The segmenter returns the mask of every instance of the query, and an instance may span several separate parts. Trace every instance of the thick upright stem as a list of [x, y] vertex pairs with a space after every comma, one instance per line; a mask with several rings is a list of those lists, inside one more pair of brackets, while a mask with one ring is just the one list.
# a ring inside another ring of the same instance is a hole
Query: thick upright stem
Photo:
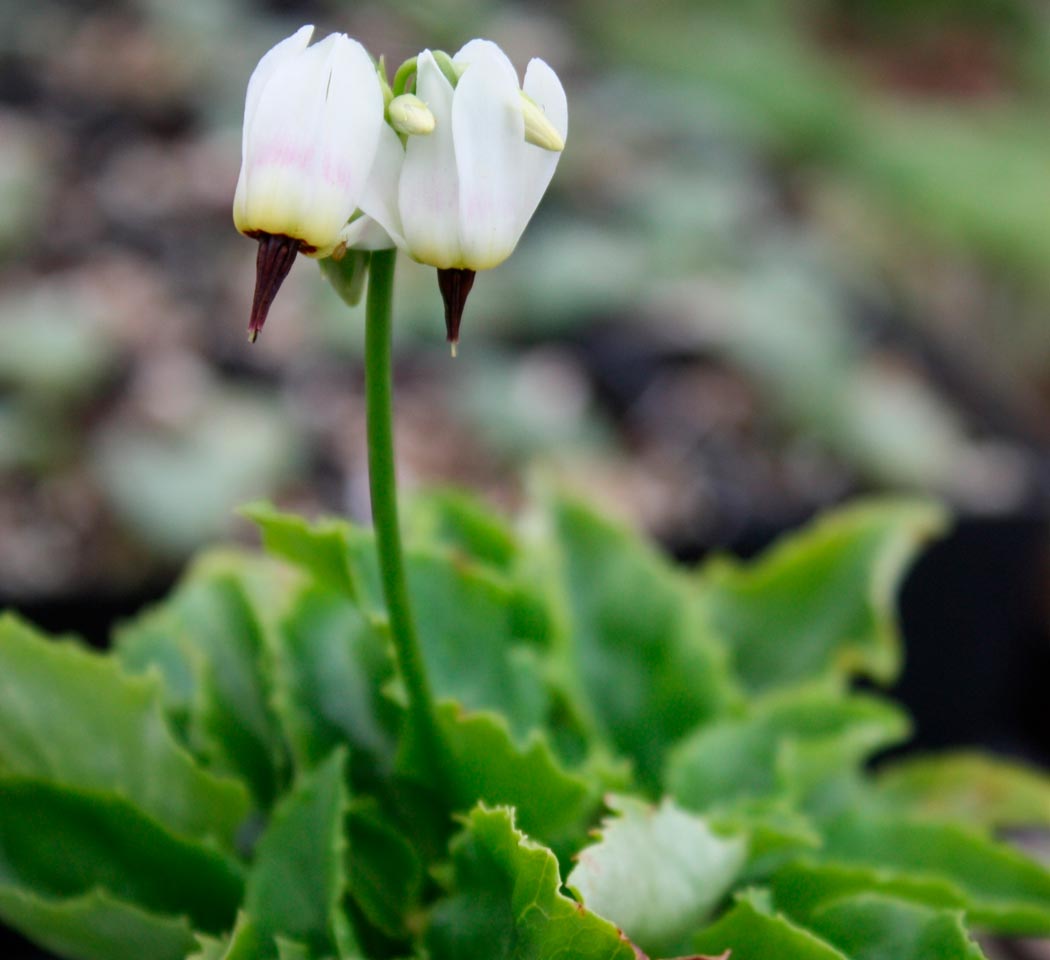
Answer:
[[423, 757], [431, 764], [437, 764], [441, 751], [441, 739], [437, 724], [434, 700], [427, 675], [410, 603], [402, 551], [398, 513], [393, 431], [391, 327], [393, 282], [396, 250], [372, 253], [366, 307], [366, 402], [369, 474], [372, 512], [380, 572], [388, 613], [390, 630], [400, 672], [407, 691], [412, 732]]

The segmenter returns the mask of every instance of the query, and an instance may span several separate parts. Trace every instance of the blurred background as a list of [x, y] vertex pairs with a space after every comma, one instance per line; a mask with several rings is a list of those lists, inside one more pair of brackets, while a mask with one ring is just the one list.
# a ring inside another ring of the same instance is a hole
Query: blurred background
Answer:
[[570, 141], [550, 192], [511, 260], [478, 278], [466, 312], [459, 359], [449, 358], [434, 272], [402, 260], [397, 302], [399, 454], [402, 486], [460, 483], [511, 511], [526, 499], [530, 475], [555, 475], [649, 532], [682, 560], [725, 549], [748, 554], [824, 507], [862, 493], [924, 492], [948, 501], [961, 517], [957, 532], [920, 563], [903, 596], [911, 660], [901, 691], [918, 715], [922, 743], [982, 741], [1017, 754], [1050, 760], [1047, 513], [1050, 471], [1050, 5], [1034, 0], [677, 0], [644, 6], [632, 0], [360, 2], [337, 0], [38, 0], [0, 5], [0, 598], [45, 626], [103, 639], [110, 624], [166, 590], [193, 549], [226, 538], [253, 539], [234, 507], [259, 495], [311, 514], [329, 510], [367, 521], [361, 311], [348, 312], [307, 259], [299, 258], [255, 347], [245, 341], [256, 248], [231, 226], [245, 85], [258, 56], [305, 21], [352, 34], [394, 66], [426, 45], [453, 51], [476, 34], [497, 39], [521, 68], [536, 54], [556, 67], [570, 95]]

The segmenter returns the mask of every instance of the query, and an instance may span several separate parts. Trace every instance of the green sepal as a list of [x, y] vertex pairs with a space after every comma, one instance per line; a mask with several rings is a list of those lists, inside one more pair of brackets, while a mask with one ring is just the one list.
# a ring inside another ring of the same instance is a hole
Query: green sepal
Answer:
[[365, 288], [371, 256], [368, 250], [346, 249], [339, 258], [331, 256], [317, 260], [322, 275], [347, 306], [356, 307], [361, 301]]

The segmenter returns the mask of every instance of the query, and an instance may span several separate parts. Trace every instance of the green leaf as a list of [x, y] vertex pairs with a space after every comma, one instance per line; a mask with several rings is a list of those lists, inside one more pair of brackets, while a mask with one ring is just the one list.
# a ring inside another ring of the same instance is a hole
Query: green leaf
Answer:
[[344, 780], [345, 754], [336, 750], [329, 759], [312, 771], [301, 776], [292, 791], [279, 802], [257, 848], [255, 861], [249, 874], [244, 906], [265, 943], [278, 936], [305, 944], [317, 957], [339, 952], [340, 905], [346, 889], [345, 863], [346, 847], [344, 823], [348, 802]]
[[196, 951], [186, 955], [185, 960], [222, 960], [227, 951], [227, 939], [212, 937], [202, 934], [196, 933]]
[[[529, 588], [511, 582], [456, 553], [433, 547], [407, 549], [404, 562], [421, 645], [434, 692], [440, 697], [458, 700], [469, 709], [492, 709], [505, 713], [516, 735], [523, 736], [543, 722], [550, 702], [538, 657], [550, 629], [541, 613], [541, 602]], [[344, 522], [329, 521], [310, 527], [298, 518], [284, 516], [257, 506], [249, 513], [261, 526], [267, 548], [303, 566], [318, 580], [357, 602], [367, 615], [386, 616], [379, 582], [373, 536]]]
[[505, 716], [515, 736], [522, 737], [543, 724], [550, 703], [539, 658], [544, 628], [532, 615], [535, 608], [527, 592], [475, 565], [437, 551], [410, 550], [406, 557], [409, 588], [415, 610], [426, 612], [416, 620], [427, 668], [437, 697], [458, 700], [466, 709], [499, 711]]
[[33, 940], [39, 947], [53, 954], [75, 960], [166, 960], [182, 960], [194, 947], [193, 931], [186, 919], [157, 915], [116, 899], [106, 892], [97, 889], [75, 898], [53, 900], [16, 887], [0, 886], [0, 916], [6, 924]]
[[242, 882], [238, 864], [211, 848], [177, 837], [115, 793], [61, 786], [34, 779], [0, 776], [0, 886], [51, 900], [77, 898], [101, 888], [110, 896], [154, 913], [189, 916], [195, 926], [210, 932], [223, 931], [233, 919], [242, 894]]
[[435, 906], [425, 940], [432, 960], [504, 960], [562, 956], [580, 960], [636, 960], [635, 952], [613, 925], [561, 893], [558, 862], [551, 851], [530, 840], [515, 827], [511, 810], [478, 807], [466, 818], [465, 827], [452, 843], [453, 892]]
[[419, 910], [423, 883], [423, 865], [415, 849], [399, 828], [388, 819], [373, 800], [354, 802], [348, 822], [349, 844], [348, 868], [350, 893], [368, 920], [389, 937], [400, 938], [407, 934], [409, 918]]
[[831, 902], [861, 894], [876, 893], [933, 907], [962, 908], [968, 903], [967, 895], [949, 877], [887, 868], [879, 865], [851, 864], [836, 862], [819, 863], [809, 859], [802, 859], [779, 870], [772, 879], [771, 886], [777, 907], [804, 923], [817, 911]]
[[273, 696], [271, 652], [248, 590], [252, 581], [263, 580], [271, 593], [281, 592], [279, 572], [255, 556], [216, 551], [199, 558], [171, 597], [118, 631], [116, 649], [123, 663], [138, 673], [156, 664], [172, 689], [169, 696], [177, 718], [185, 717], [190, 744], [209, 761], [212, 768], [239, 776], [249, 783], [258, 803], [266, 809], [284, 783], [287, 760], [278, 725], [270, 704]]
[[699, 572], [700, 598], [719, 634], [729, 642], [733, 664], [744, 683], [754, 691], [814, 678], [829, 671], [868, 677], [887, 684], [897, 676], [901, 662], [895, 618], [895, 600], [899, 582], [922, 546], [945, 528], [945, 515], [939, 508], [926, 502], [888, 501], [855, 505], [820, 519], [806, 530], [785, 539], [751, 564], [722, 559], [708, 564]]
[[[458, 704], [444, 703], [439, 706], [439, 723], [448, 753], [447, 788], [451, 794], [453, 811], [466, 811], [480, 801], [490, 806], [503, 804], [513, 806], [523, 829], [554, 844], [579, 828], [582, 820], [597, 806], [598, 798], [595, 790], [584, 778], [565, 771], [555, 757], [544, 735], [536, 730], [520, 745], [511, 737], [504, 717], [490, 712], [464, 712]], [[402, 758], [402, 766], [408, 766], [410, 759]]]
[[162, 715], [158, 687], [154, 678], [134, 678], [123, 674], [115, 660], [92, 653], [69, 642], [53, 642], [10, 615], [0, 618], [0, 768], [14, 774], [43, 777], [63, 785], [121, 793], [136, 806], [182, 836], [213, 838], [229, 846], [250, 805], [247, 792], [239, 782], [215, 776], [201, 769], [173, 737]]
[[258, 502], [242, 507], [240, 512], [259, 526], [266, 551], [304, 568], [321, 583], [333, 590], [352, 598], [358, 597], [358, 583], [351, 567], [347, 546], [348, 523], [329, 519], [310, 524], [302, 517], [277, 511], [270, 503]]
[[903, 819], [899, 817], [848, 815], [827, 825], [822, 859], [832, 863], [880, 869], [908, 881], [948, 883], [957, 887], [970, 921], [996, 931], [1016, 935], [1050, 935], [1050, 871], [1009, 847], [957, 824]]
[[161, 692], [164, 709], [174, 731], [184, 745], [193, 750], [191, 728], [194, 712], [199, 703], [200, 654], [173, 609], [162, 604], [119, 626], [114, 631], [112, 652], [126, 672], [138, 675], [156, 671], [162, 680]]
[[[273, 960], [331, 960], [332, 956], [313, 953], [307, 945], [280, 935], [270, 935], [264, 931], [265, 924], [258, 922], [246, 912], [242, 911], [238, 916], [236, 924], [230, 935], [219, 942], [200, 937], [200, 950], [187, 960]], [[341, 960], [350, 960], [350, 954], [341, 952], [335, 955]]]
[[752, 882], [763, 879], [785, 862], [821, 845], [821, 837], [813, 820], [795, 807], [789, 799], [745, 799], [717, 809], [708, 818], [716, 832], [723, 835], [743, 834], [749, 838], [747, 863], [743, 878]]
[[589, 909], [617, 924], [635, 944], [651, 955], [674, 955], [686, 946], [686, 937], [701, 925], [735, 882], [747, 856], [747, 841], [744, 837], [727, 838], [717, 836], [704, 819], [684, 812], [667, 799], [656, 808], [634, 798], [612, 796], [606, 802], [618, 817], [604, 820], [599, 842], [581, 851], [566, 883]]
[[869, 755], [906, 737], [909, 727], [906, 715], [890, 703], [869, 695], [848, 694], [824, 684], [776, 692], [754, 702], [749, 716], [739, 719], [721, 720], [698, 731], [673, 751], [668, 760], [666, 782], [669, 793], [687, 808], [702, 811], [739, 800], [784, 797], [800, 801], [823, 784], [859, 766]]
[[730, 951], [731, 960], [771, 960], [777, 958], [796, 960], [849, 960], [846, 956], [811, 932], [772, 910], [763, 891], [751, 889], [738, 895], [733, 907], [713, 925], [694, 938], [693, 948], [703, 953], [712, 954]]
[[198, 951], [186, 960], [258, 960], [262, 956], [275, 957], [277, 952], [276, 944], [265, 941], [252, 918], [242, 911], [238, 915], [232, 931], [225, 937], [217, 939], [198, 935]]
[[984, 960], [984, 955], [976, 943], [971, 940], [964, 928], [962, 912], [926, 907], [876, 894], [868, 894], [832, 902], [819, 910], [807, 921], [810, 928], [839, 948], [853, 960]]
[[509, 573], [521, 550], [515, 536], [503, 519], [483, 506], [477, 499], [452, 489], [445, 489], [426, 492], [413, 498], [408, 514], [409, 539], [411, 543], [440, 545], [460, 551], [471, 559], [500, 571]]
[[319, 763], [341, 744], [349, 744], [354, 752], [353, 772], [356, 779], [366, 764], [388, 773], [396, 750], [395, 738], [400, 719], [398, 710], [381, 691], [394, 675], [394, 667], [385, 630], [363, 615], [353, 603], [321, 586], [304, 589], [296, 598], [281, 624], [277, 655], [278, 687], [275, 706], [283, 722], [297, 764], [308, 768]]
[[993, 829], [1050, 825], [1050, 777], [1038, 770], [1015, 761], [969, 752], [955, 752], [936, 756], [911, 757], [880, 767], [877, 782], [880, 798], [893, 807], [933, 817], [954, 819]]
[[305, 945], [276, 936], [275, 940], [277, 951], [278, 960], [311, 960], [311, 955], [309, 950]]
[[636, 536], [609, 523], [578, 503], [560, 499], [551, 505], [554, 541], [553, 556], [541, 552], [532, 558], [538, 577], [545, 574], [563, 613], [564, 631], [561, 670], [579, 704], [618, 749], [635, 761], [640, 778], [652, 787], [657, 784], [665, 750], [697, 725], [720, 714], [735, 697], [722, 649], [711, 635], [676, 571]]

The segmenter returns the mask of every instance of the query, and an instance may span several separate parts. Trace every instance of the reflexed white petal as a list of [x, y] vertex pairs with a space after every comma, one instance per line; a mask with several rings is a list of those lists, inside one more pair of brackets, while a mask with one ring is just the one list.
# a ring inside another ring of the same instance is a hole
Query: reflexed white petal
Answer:
[[248, 133], [260, 98], [267, 83], [277, 68], [284, 62], [300, 53], [307, 48], [314, 31], [314, 25], [304, 25], [294, 34], [277, 43], [260, 59], [249, 80], [246, 94], [244, 120], [242, 139], [242, 164], [244, 159], [244, 149], [248, 141]]
[[499, 65], [513, 81], [516, 87], [520, 86], [517, 73], [511, 61], [500, 47], [490, 40], [478, 39], [473, 39], [463, 46], [453, 58], [453, 62], [459, 67], [464, 67], [477, 62], [486, 62]]
[[305, 25], [294, 34], [279, 42], [262, 57], [250, 77], [246, 95], [244, 121], [242, 129], [242, 162], [234, 199], [234, 222], [239, 230], [250, 229], [247, 207], [248, 197], [247, 168], [251, 131], [259, 102], [267, 85], [274, 74], [282, 65], [302, 52], [307, 46], [314, 30], [313, 25]]
[[[328, 84], [315, 170], [318, 229], [322, 232], [340, 230], [358, 206], [374, 164], [381, 131], [385, 127], [383, 96], [374, 65], [362, 45], [342, 34], [334, 35], [333, 51], [330, 58], [331, 78]], [[321, 210], [328, 215], [321, 219]]]
[[[306, 239], [304, 231], [313, 204], [314, 177], [325, 109], [325, 92], [331, 72], [330, 60], [333, 44], [326, 40], [281, 63], [273, 72], [258, 103], [246, 144], [245, 181], [243, 212], [249, 229]], [[308, 242], [314, 244], [317, 239], [311, 236]], [[348, 211], [339, 226], [350, 216]]]
[[[523, 232], [546, 191], [561, 156], [561, 152], [553, 152], [531, 144], [525, 144], [518, 201], [518, 233]], [[554, 71], [542, 59], [533, 59], [529, 64], [525, 76], [524, 91], [544, 112], [563, 140], [567, 141], [568, 125], [567, 100], [561, 83]]]
[[374, 162], [359, 203], [359, 208], [370, 218], [378, 222], [394, 241], [391, 245], [405, 246], [404, 232], [398, 205], [399, 182], [405, 157], [405, 150], [396, 134], [385, 122], [380, 127], [379, 141]]
[[381, 224], [369, 216], [360, 216], [343, 228], [340, 234], [340, 241], [345, 243], [347, 247], [360, 250], [377, 250], [390, 249], [396, 246], [395, 242]]
[[332, 35], [275, 67], [259, 100], [246, 145], [246, 158], [235, 202], [235, 222], [242, 231], [259, 231], [296, 237], [323, 255], [338, 242], [338, 234], [355, 209], [373, 160], [382, 119], [382, 96], [375, 72], [361, 46], [342, 35]]
[[404, 237], [409, 253], [417, 260], [441, 268], [460, 266], [462, 257], [459, 240], [459, 201], [458, 178], [453, 143], [452, 118], [453, 89], [436, 64], [429, 50], [418, 56], [416, 92], [435, 116], [435, 131], [427, 136], [408, 138], [399, 188], [399, 201]]
[[493, 56], [479, 55], [472, 60], [456, 87], [452, 110], [452, 122], [460, 189], [459, 201], [460, 235], [464, 266], [476, 270], [494, 267], [511, 254], [518, 239], [519, 194], [522, 177], [521, 165], [524, 155], [524, 122], [519, 105], [520, 96], [516, 79]]

